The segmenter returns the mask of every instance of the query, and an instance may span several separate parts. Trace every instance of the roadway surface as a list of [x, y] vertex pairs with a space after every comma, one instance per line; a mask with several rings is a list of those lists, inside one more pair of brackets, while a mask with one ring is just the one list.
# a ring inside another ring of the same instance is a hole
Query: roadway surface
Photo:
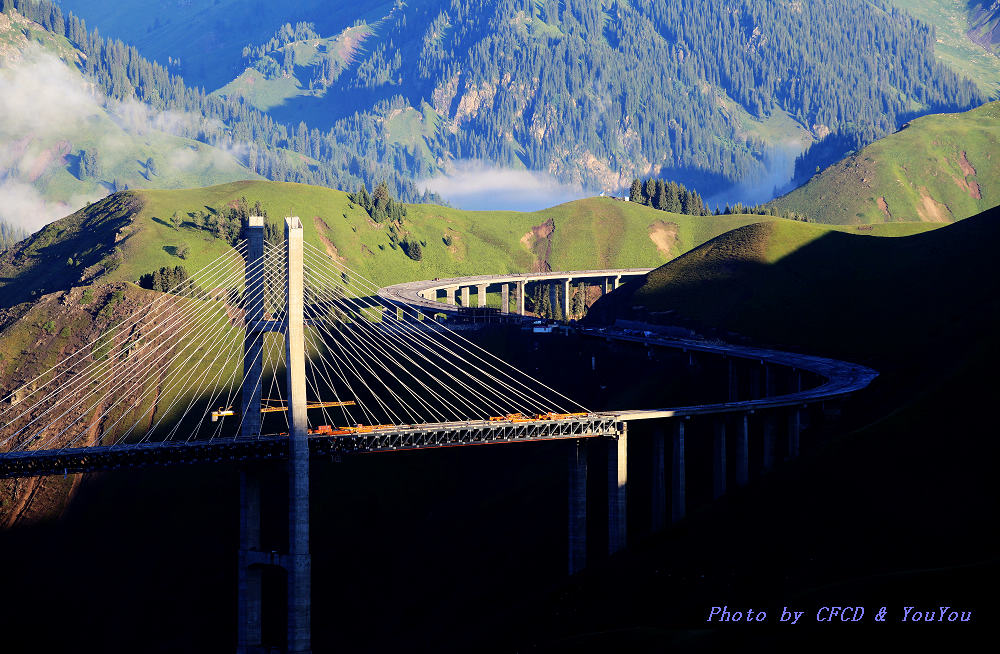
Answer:
[[[813, 373], [825, 379], [820, 385], [801, 391], [757, 399], [653, 409], [609, 411], [560, 420], [492, 421], [481, 420], [423, 425], [398, 425], [365, 433], [345, 435], [309, 435], [312, 456], [328, 456], [461, 446], [616, 436], [628, 421], [743, 412], [799, 406], [845, 397], [868, 386], [879, 373], [864, 366], [827, 358], [730, 344], [665, 337], [649, 332], [637, 333], [633, 330], [580, 328], [575, 331], [587, 336], [758, 361]], [[63, 474], [141, 466], [234, 462], [288, 458], [288, 439], [282, 434], [245, 438], [133, 444], [0, 453], [0, 478]], [[424, 299], [419, 291], [448, 286], [521, 279], [560, 279], [572, 274], [582, 277], [599, 277], [638, 271], [582, 271], [541, 274], [469, 277], [398, 285], [379, 290], [380, 297], [443, 311], [460, 313], [464, 308]]]
[[463, 310], [461, 306], [448, 304], [425, 298], [423, 293], [438, 292], [449, 288], [470, 287], [484, 284], [491, 285], [523, 283], [550, 280], [608, 278], [647, 275], [653, 268], [634, 268], [581, 271], [561, 271], [557, 272], [485, 275], [408, 282], [381, 288], [378, 292], [378, 297], [396, 304], [403, 304], [444, 313], [459, 312]]

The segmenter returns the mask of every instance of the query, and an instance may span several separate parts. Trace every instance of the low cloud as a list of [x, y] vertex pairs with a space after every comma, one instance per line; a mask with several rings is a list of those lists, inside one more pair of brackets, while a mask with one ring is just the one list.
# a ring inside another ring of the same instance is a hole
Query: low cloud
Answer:
[[[33, 231], [38, 229], [57, 217], [71, 212], [88, 201], [99, 198], [101, 194], [68, 194], [63, 198], [46, 199], [33, 183], [55, 159], [61, 160], [64, 148], [59, 146], [59, 142], [75, 131], [84, 128], [87, 121], [101, 112], [100, 106], [80, 76], [55, 56], [37, 50], [29, 50], [21, 61], [0, 70], [0, 203], [0, 219]], [[37, 142], [49, 144], [49, 148], [40, 151], [30, 146]]]
[[533, 211], [549, 207], [572, 200], [595, 195], [581, 187], [562, 183], [547, 173], [496, 167], [477, 161], [456, 161], [452, 173], [419, 181], [418, 186], [440, 195], [454, 206], [468, 210], [504, 210]]
[[724, 208], [727, 204], [731, 206], [739, 202], [745, 205], [754, 205], [766, 203], [773, 199], [779, 194], [789, 191], [788, 186], [794, 175], [794, 166], [796, 158], [803, 150], [802, 142], [795, 140], [789, 140], [768, 150], [765, 159], [765, 170], [761, 175], [706, 198], [706, 204], [711, 208]]
[[90, 202], [100, 199], [105, 193], [75, 194], [63, 200], [45, 200], [32, 185], [16, 180], [6, 179], [0, 182], [0, 219], [9, 223], [18, 225], [30, 231], [36, 231], [56, 218], [67, 215]]
[[[206, 146], [195, 149], [184, 144], [164, 148], [159, 133], [180, 136], [220, 129], [220, 122], [187, 112], [156, 110], [135, 100], [120, 102], [107, 99], [73, 67], [38, 46], [25, 51], [19, 61], [6, 63], [0, 70], [0, 219], [33, 231], [106, 195], [107, 189], [94, 180], [78, 181], [61, 179], [49, 188], [47, 171], [67, 164], [65, 156], [76, 157], [83, 146], [97, 148], [104, 170], [124, 165], [135, 171], [126, 183], [133, 184], [141, 169], [137, 148], [144, 141], [158, 143], [155, 159], [163, 170], [165, 163], [172, 172], [212, 169], [236, 170], [234, 159], [242, 159], [246, 153], [246, 145], [221, 150]], [[109, 173], [103, 181], [111, 181]]]

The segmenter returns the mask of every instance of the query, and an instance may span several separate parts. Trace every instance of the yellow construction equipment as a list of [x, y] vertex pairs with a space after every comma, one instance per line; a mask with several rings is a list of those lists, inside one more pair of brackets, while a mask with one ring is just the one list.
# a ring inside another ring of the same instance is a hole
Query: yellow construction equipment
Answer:
[[228, 416], [232, 416], [236, 413], [231, 408], [225, 409], [222, 407], [218, 407], [220, 408], [216, 411], [211, 412], [211, 418], [212, 422], [217, 422], [220, 417]]
[[[328, 402], [323, 402], [307, 403], [306, 408], [310, 409], [334, 407], [351, 406], [356, 405], [355, 401], [344, 401], [338, 402], [330, 401]], [[287, 411], [287, 404], [281, 403], [279, 404], [273, 400], [265, 399], [261, 402], [268, 403], [275, 403], [261, 408], [261, 413], [280, 412]]]
[[[266, 413], [287, 411], [287, 405], [274, 400], [264, 399], [261, 401], [267, 405], [261, 408], [261, 414]], [[329, 402], [323, 402], [307, 403], [306, 408], [310, 409], [334, 407], [351, 406], [356, 405], [355, 401], [349, 401], [335, 402], [331, 401]], [[217, 422], [221, 417], [230, 416], [234, 416], [235, 412], [232, 407], [227, 408], [219, 407], [219, 409], [211, 412], [211, 418], [212, 422]]]

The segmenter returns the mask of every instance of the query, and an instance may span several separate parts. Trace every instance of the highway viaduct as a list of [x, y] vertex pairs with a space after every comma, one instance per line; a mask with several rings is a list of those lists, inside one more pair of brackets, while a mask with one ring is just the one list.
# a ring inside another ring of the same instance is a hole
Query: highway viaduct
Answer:
[[[831, 405], [868, 386], [879, 373], [861, 365], [816, 356], [695, 339], [673, 338], [650, 331], [577, 327], [577, 334], [611, 341], [632, 342], [651, 348], [667, 348], [686, 352], [691, 364], [696, 356], [716, 356], [726, 360], [727, 401], [680, 407], [604, 412], [620, 425], [612, 434], [599, 435], [606, 443], [608, 468], [607, 501], [608, 555], [626, 547], [628, 490], [628, 422], [653, 420], [651, 528], [654, 533], [685, 517], [688, 503], [688, 447], [692, 424], [709, 425], [712, 443], [712, 495], [715, 499], [726, 493], [729, 480], [741, 487], [749, 482], [752, 469], [763, 474], [774, 468], [781, 454], [785, 460], [798, 457], [805, 414], [812, 407]], [[569, 306], [569, 285], [575, 281], [598, 283], [605, 294], [621, 285], [623, 278], [642, 279], [651, 268], [486, 275], [412, 282], [381, 288], [377, 296], [406, 316], [445, 314], [462, 320], [484, 307], [487, 290], [500, 286], [502, 314], [507, 314], [509, 288], [516, 289], [516, 313], [504, 317], [514, 320], [524, 319], [524, 288], [528, 282], [550, 281], [562, 283], [561, 301], [564, 312]], [[568, 572], [575, 575], [587, 565], [588, 438], [577, 438], [569, 452]], [[756, 458], [751, 456], [751, 431], [761, 436]], [[470, 301], [471, 289], [476, 289], [477, 305], [473, 307]], [[461, 292], [461, 304], [454, 300]]]

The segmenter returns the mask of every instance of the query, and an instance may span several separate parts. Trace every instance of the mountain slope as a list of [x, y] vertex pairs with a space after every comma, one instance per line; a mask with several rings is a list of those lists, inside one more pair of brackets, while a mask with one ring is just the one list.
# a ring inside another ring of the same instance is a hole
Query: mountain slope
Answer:
[[778, 209], [801, 212], [814, 221], [837, 224], [903, 221], [949, 222], [966, 218], [1000, 203], [1000, 102], [994, 102], [964, 113], [926, 116], [912, 121], [901, 131], [883, 138], [824, 170], [803, 186], [768, 204]]
[[606, 306], [595, 305], [595, 315], [606, 319], [637, 310], [641, 315], [665, 311], [664, 319], [686, 321], [701, 327], [732, 331], [758, 341], [809, 349], [814, 352], [919, 370], [925, 361], [916, 354], [958, 338], [968, 339], [969, 347], [989, 333], [989, 326], [1000, 320], [993, 298], [998, 282], [993, 263], [992, 244], [1000, 225], [1000, 207], [930, 232], [890, 239], [876, 238], [857, 231], [821, 230], [815, 225], [784, 221], [744, 226], [710, 241], [650, 273], [644, 282], [618, 297], [609, 296]]
[[995, 54], [1000, 54], [1000, 3], [995, 0], [969, 0], [968, 4], [969, 10], [969, 27], [968, 36], [977, 43]]
[[[166, 266], [184, 265], [189, 271], [197, 270], [230, 247], [212, 222], [244, 197], [252, 204], [259, 201], [280, 232], [281, 217], [290, 212], [303, 218], [306, 240], [381, 284], [426, 278], [541, 269], [572, 269], [655, 266], [727, 230], [760, 220], [760, 216], [688, 216], [662, 212], [641, 205], [604, 198], [584, 199], [537, 212], [472, 212], [425, 204], [409, 205], [402, 225], [375, 221], [344, 192], [298, 184], [246, 181], [199, 189], [134, 191], [114, 195], [53, 223], [28, 240], [0, 256], [0, 289], [4, 294], [4, 308], [52, 292], [98, 282], [137, 281], [140, 276]], [[405, 237], [424, 242], [422, 260], [412, 261], [397, 244]]]
[[[576, 1], [565, 3], [512, 0], [489, 4], [464, 0], [425, 0], [389, 5], [371, 0], [355, 5], [380, 17], [362, 24], [372, 32], [345, 57], [337, 51], [319, 52], [353, 23], [348, 19], [330, 28], [327, 13], [315, 15], [316, 37], [288, 42], [274, 23], [275, 45], [252, 40], [246, 65], [261, 74], [245, 73], [224, 92], [242, 96], [292, 123], [305, 116], [336, 121], [328, 127], [365, 158], [391, 148], [394, 168], [414, 178], [446, 170], [453, 159], [482, 159], [499, 166], [547, 171], [561, 181], [615, 190], [637, 175], [662, 173], [708, 193], [739, 181], [758, 181], [765, 171], [768, 150], [794, 139], [804, 146], [802, 127], [821, 137], [832, 131], [860, 132], [874, 138], [916, 113], [978, 103], [976, 88], [934, 61], [930, 30], [882, 2], [780, 3], [750, 0], [734, 11], [724, 0], [685, 0], [680, 3]], [[774, 134], [772, 117], [785, 115], [797, 121]], [[65, 3], [73, 9], [96, 5], [90, 0]], [[134, 26], [118, 34], [134, 37]], [[252, 4], [232, 11], [253, 12]], [[373, 138], [351, 138], [362, 132]]]
[[[976, 4], [988, 4], [977, 0], [890, 0], [892, 4], [910, 13], [918, 19], [934, 27], [936, 36], [935, 53], [938, 59], [957, 72], [968, 77], [976, 83], [986, 96], [995, 99], [1000, 95], [1000, 58], [969, 29], [975, 24]], [[995, 0], [988, 1], [995, 4]]]
[[4, 117], [0, 124], [0, 220], [32, 230], [112, 191], [129, 187], [172, 188], [258, 178], [228, 151], [175, 135], [174, 125], [201, 120], [184, 112], [160, 112], [135, 102], [110, 101], [86, 81], [80, 70], [85, 57], [63, 37], [57, 36], [15, 12], [0, 14], [0, 112]]

